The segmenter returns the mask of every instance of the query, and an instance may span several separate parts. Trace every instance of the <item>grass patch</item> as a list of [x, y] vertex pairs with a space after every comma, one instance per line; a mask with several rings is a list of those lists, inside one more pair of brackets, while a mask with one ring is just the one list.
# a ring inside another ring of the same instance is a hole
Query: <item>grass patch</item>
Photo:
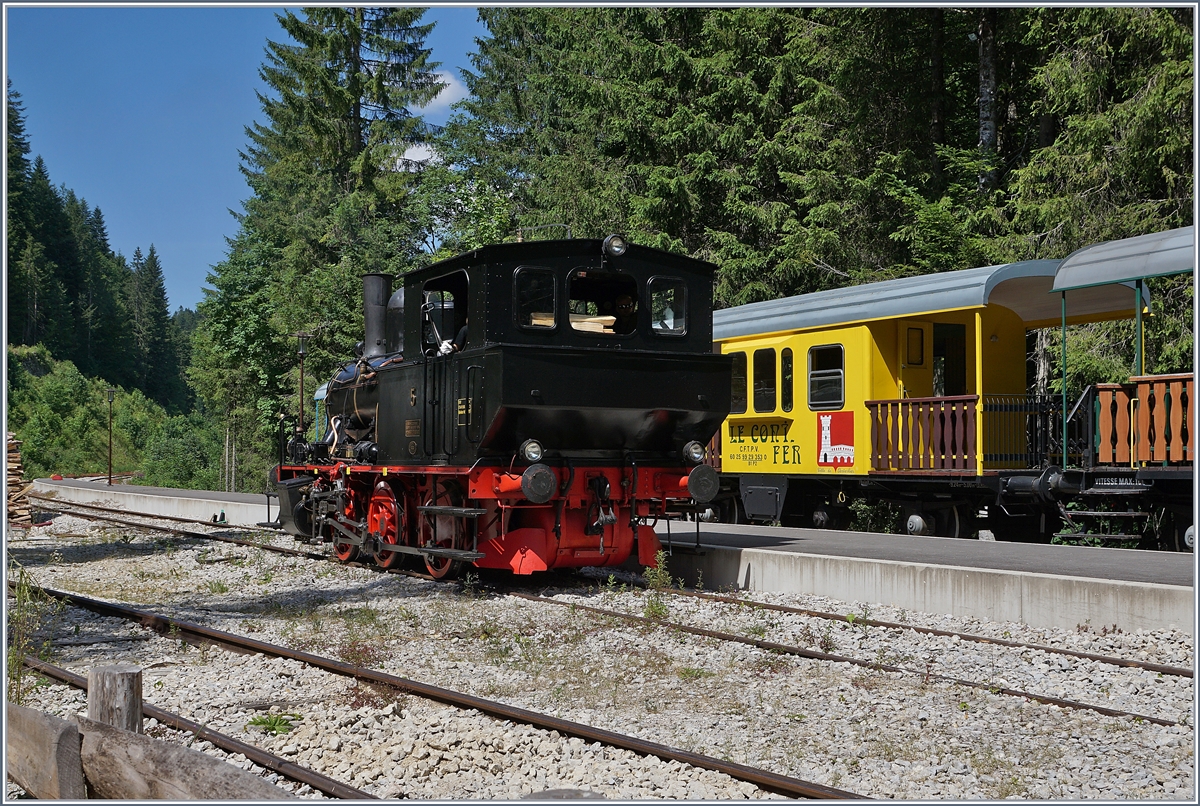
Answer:
[[23, 662], [26, 655], [32, 655], [44, 660], [51, 659], [51, 639], [45, 632], [47, 627], [57, 619], [66, 607], [63, 603], [49, 597], [24, 567], [14, 560], [9, 565], [8, 579], [16, 583], [10, 590], [13, 600], [8, 609], [7, 632], [7, 699], [15, 704], [21, 704], [25, 696], [35, 685], [40, 676], [27, 670]]
[[272, 735], [278, 735], [291, 732], [295, 727], [295, 722], [303, 718], [298, 714], [262, 714], [252, 717], [245, 726], [247, 730], [254, 728]]

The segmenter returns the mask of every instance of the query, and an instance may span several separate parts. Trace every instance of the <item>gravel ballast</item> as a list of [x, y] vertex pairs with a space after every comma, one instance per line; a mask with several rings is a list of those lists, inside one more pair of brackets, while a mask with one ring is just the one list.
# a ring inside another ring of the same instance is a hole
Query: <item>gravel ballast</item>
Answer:
[[[881, 619], [1192, 668], [1193, 638], [1176, 630], [1123, 632], [1118, 625], [1081, 625], [1075, 630], [1036, 629], [793, 594], [739, 593], [745, 599], [856, 616], [853, 624], [632, 589], [616, 577], [582, 581], [573, 588], [527, 589], [567, 603], [606, 608], [904, 667], [909, 674], [797, 657], [479, 590], [472, 576], [450, 585], [268, 553], [259, 549], [108, 526], [62, 515], [51, 524], [9, 534], [9, 555], [44, 586], [158, 610], [174, 616], [606, 729], [874, 797], [917, 799], [952, 798], [1195, 799], [1193, 680], [1043, 652], [861, 625], [861, 619]], [[84, 675], [90, 665], [121, 660], [143, 666], [145, 700], [384, 798], [515, 798], [552, 789], [584, 789], [612, 798], [718, 799], [776, 797], [725, 775], [633, 754], [347, 680], [291, 661], [198, 648], [68, 607], [44, 626], [56, 663]], [[1171, 727], [1052, 706], [929, 679], [934, 673], [1176, 721]], [[26, 693], [25, 704], [62, 715], [86, 712], [84, 693], [45, 683]], [[270, 716], [295, 728], [275, 736], [249, 723]], [[147, 731], [179, 742], [194, 738], [154, 724]], [[280, 782], [303, 797], [320, 797], [320, 792]], [[192, 746], [225, 758], [225, 753], [193, 739]]]

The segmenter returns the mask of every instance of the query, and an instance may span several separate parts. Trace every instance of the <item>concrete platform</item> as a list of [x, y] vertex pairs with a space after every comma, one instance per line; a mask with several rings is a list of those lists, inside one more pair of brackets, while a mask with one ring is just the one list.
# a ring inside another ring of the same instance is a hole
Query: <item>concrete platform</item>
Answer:
[[275, 518], [277, 514], [277, 501], [272, 497], [270, 519], [267, 514], [267, 497], [263, 495], [175, 489], [116, 484], [108, 486], [105, 478], [99, 481], [36, 479], [31, 492], [67, 502], [75, 502], [139, 512], [209, 521], [224, 510], [226, 523], [237, 526], [252, 526], [260, 522]]
[[[1031, 626], [1069, 628], [1088, 623], [1095, 628], [1116, 624], [1122, 630], [1173, 628], [1195, 634], [1194, 554], [977, 541], [804, 529], [701, 524], [699, 553], [695, 549], [695, 525], [675, 525], [672, 530], [671, 572], [693, 584], [701, 574], [708, 590], [731, 585], [742, 589], [808, 593], [854, 602], [891, 605], [918, 611], [1027, 623]], [[668, 533], [661, 522], [656, 530], [665, 547]]]

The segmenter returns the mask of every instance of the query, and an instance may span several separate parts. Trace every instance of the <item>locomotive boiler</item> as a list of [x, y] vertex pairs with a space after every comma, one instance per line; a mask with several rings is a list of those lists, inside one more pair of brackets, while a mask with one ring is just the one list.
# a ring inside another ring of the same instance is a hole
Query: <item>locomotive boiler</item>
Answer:
[[672, 509], [698, 507], [716, 497], [719, 477], [705, 462], [705, 447], [729, 412], [731, 357], [713, 353], [712, 306], [713, 264], [609, 238], [602, 240], [545, 241], [488, 246], [406, 275], [394, 292], [390, 275], [364, 276], [365, 338], [356, 357], [342, 365], [326, 386], [324, 435], [313, 441], [297, 436], [281, 447], [282, 461], [273, 471], [283, 527], [300, 540], [329, 544], [343, 562], [367, 555], [384, 568], [414, 557], [436, 578], [453, 575], [466, 563], [524, 574], [553, 568], [620, 565], [632, 556], [651, 566], [660, 547], [652, 523]]

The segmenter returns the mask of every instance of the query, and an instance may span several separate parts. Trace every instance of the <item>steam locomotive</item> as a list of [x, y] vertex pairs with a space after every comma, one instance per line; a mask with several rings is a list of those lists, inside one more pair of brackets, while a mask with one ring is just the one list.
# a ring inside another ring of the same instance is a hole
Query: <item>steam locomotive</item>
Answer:
[[406, 275], [394, 293], [389, 275], [363, 276], [365, 340], [327, 384], [325, 433], [311, 442], [302, 428], [280, 445], [281, 461], [272, 471], [283, 528], [303, 542], [330, 543], [337, 558], [345, 562], [366, 555], [385, 568], [413, 558], [437, 578], [453, 576], [467, 563], [525, 574], [553, 568], [620, 565], [632, 556], [651, 566], [660, 547], [652, 523], [672, 509], [699, 507], [715, 498], [719, 475], [705, 461], [706, 446], [730, 411], [732, 358], [713, 353], [712, 302], [713, 264], [633, 244], [614, 234], [605, 239], [543, 241], [487, 246]]

